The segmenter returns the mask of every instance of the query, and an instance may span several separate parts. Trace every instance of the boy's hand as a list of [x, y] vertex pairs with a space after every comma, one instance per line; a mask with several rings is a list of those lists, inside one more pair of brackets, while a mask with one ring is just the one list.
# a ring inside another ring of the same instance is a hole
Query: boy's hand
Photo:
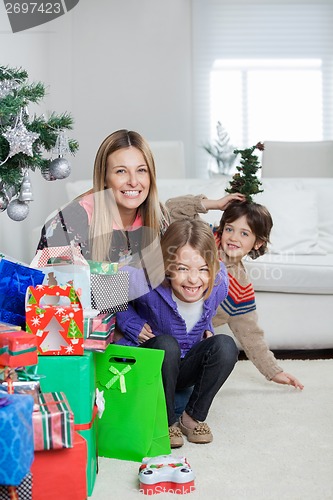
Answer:
[[238, 193], [232, 193], [234, 194], [229, 194], [217, 200], [203, 199], [201, 203], [205, 208], [207, 210], [217, 209], [219, 210], [224, 211], [230, 203], [236, 200], [243, 201], [245, 201], [246, 197], [242, 194]]
[[273, 381], [277, 383], [282, 384], [291, 385], [301, 390], [305, 387], [304, 386], [297, 378], [292, 375], [285, 372], [280, 372], [271, 379]]

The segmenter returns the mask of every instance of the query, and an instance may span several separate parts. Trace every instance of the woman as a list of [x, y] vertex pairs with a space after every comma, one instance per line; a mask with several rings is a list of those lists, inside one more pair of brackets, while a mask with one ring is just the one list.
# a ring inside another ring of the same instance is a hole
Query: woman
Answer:
[[[80, 245], [82, 253], [86, 258], [99, 261], [128, 262], [133, 259], [131, 255], [142, 251], [142, 244], [146, 246], [164, 233], [169, 221], [166, 210], [159, 202], [157, 193], [155, 164], [150, 148], [141, 135], [133, 131], [119, 130], [107, 136], [99, 148], [94, 162], [93, 188], [65, 206], [43, 228], [38, 250], [48, 246], [61, 246], [73, 243]], [[143, 231], [142, 227], [149, 228]]]

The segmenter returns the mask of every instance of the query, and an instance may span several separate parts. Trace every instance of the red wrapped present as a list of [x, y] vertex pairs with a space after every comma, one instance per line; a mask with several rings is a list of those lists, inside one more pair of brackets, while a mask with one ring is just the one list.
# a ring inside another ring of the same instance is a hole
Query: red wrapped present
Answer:
[[70, 407], [64, 392], [51, 392], [49, 393], [41, 393], [39, 397], [39, 408], [34, 411], [32, 416], [34, 437], [34, 450], [47, 450], [63, 448], [69, 448], [73, 447], [74, 419], [73, 413]]
[[86, 440], [76, 432], [74, 434], [74, 446], [73, 448], [44, 451], [39, 451], [35, 453], [34, 461], [31, 468], [33, 476], [33, 494], [32, 498], [36, 500], [85, 500], [87, 497], [86, 474], [87, 452]]
[[72, 286], [50, 286], [40, 285], [35, 288], [29, 287], [27, 291], [26, 310], [26, 329], [37, 337], [38, 354], [42, 355], [83, 355], [83, 309], [77, 294]]
[[84, 349], [89, 350], [99, 350], [104, 351], [109, 344], [113, 341], [115, 326], [116, 317], [115, 313], [102, 313], [92, 318], [84, 318], [84, 334], [85, 338], [84, 343]]
[[116, 317], [115, 313], [102, 313], [90, 319], [90, 328], [87, 337], [90, 338], [100, 338], [102, 334], [109, 331], [115, 325]]
[[38, 363], [37, 354], [37, 341], [35, 336], [24, 331], [18, 330], [19, 331], [12, 330], [8, 331], [0, 331], [0, 365], [7, 366], [12, 368], [22, 366], [34, 365]]

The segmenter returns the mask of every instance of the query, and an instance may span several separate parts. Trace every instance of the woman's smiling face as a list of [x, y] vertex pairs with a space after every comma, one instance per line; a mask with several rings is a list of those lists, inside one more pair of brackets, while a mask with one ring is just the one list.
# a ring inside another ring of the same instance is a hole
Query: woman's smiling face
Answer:
[[149, 169], [140, 150], [131, 146], [130, 147], [117, 150], [108, 156], [106, 165], [107, 165], [105, 182], [106, 188], [111, 188], [120, 213], [120, 215], [136, 211], [141, 204], [145, 201], [148, 195], [150, 186], [150, 176]]

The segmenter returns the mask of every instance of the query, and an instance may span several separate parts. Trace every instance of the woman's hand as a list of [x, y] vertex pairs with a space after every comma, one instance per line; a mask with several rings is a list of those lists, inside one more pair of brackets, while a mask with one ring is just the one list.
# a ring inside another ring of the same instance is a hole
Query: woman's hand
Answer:
[[292, 375], [285, 372], [280, 372], [271, 379], [273, 381], [277, 383], [282, 384], [291, 385], [301, 390], [305, 387], [304, 386], [297, 378]]
[[150, 326], [146, 323], [145, 323], [138, 337], [138, 342], [141, 344], [153, 337], [155, 337], [155, 336], [152, 331]]
[[217, 209], [223, 211], [225, 210], [230, 203], [236, 200], [241, 201], [245, 201], [246, 198], [244, 194], [238, 193], [232, 193], [234, 194], [229, 194], [217, 200], [204, 199], [202, 200], [202, 204], [206, 209], [207, 210]]

